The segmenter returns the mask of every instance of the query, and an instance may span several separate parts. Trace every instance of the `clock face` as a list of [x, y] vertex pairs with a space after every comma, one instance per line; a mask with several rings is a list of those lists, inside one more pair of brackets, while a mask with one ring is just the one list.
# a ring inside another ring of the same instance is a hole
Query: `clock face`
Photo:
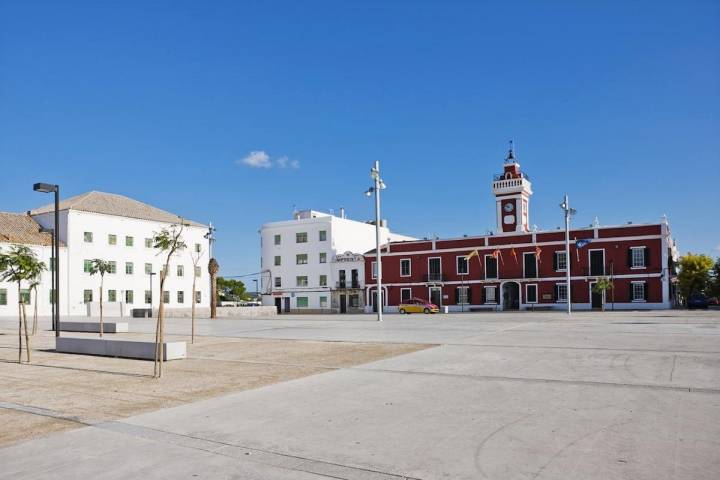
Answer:
[[512, 212], [514, 209], [514, 205], [511, 203], [506, 203], [504, 206], [505, 213], [506, 212]]

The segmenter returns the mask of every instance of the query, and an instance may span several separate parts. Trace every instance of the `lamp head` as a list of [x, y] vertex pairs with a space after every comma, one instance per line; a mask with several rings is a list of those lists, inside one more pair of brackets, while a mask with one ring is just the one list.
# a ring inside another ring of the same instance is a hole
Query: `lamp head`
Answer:
[[364, 195], [368, 197], [370, 197], [374, 191], [374, 187], [370, 187], [367, 191], [364, 192]]
[[38, 192], [47, 193], [55, 192], [57, 188], [57, 185], [46, 183], [35, 183], [33, 186], [33, 190]]

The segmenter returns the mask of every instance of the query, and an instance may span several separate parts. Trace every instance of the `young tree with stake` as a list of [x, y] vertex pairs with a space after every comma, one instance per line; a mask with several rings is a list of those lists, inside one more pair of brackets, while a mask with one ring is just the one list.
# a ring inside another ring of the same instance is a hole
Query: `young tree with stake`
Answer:
[[[165, 282], [169, 268], [170, 259], [175, 253], [186, 248], [186, 245], [181, 236], [184, 225], [181, 218], [180, 225], [173, 225], [168, 229], [162, 229], [159, 233], [155, 233], [153, 237], [153, 247], [159, 250], [158, 254], [166, 254], [164, 266], [160, 273], [160, 295], [163, 295]], [[158, 314], [156, 328], [156, 346], [154, 372], [154, 378], [162, 378], [164, 333], [164, 303], [161, 297], [158, 309]]]
[[99, 304], [100, 310], [100, 321], [99, 336], [102, 337], [103, 335], [103, 294], [104, 274], [111, 272], [111, 262], [97, 258], [91, 261], [90, 275], [100, 274]]
[[596, 281], [592, 288], [593, 292], [601, 295], [601, 310], [605, 312], [606, 298], [606, 291], [611, 290], [615, 287], [611, 279], [607, 277], [599, 277]]

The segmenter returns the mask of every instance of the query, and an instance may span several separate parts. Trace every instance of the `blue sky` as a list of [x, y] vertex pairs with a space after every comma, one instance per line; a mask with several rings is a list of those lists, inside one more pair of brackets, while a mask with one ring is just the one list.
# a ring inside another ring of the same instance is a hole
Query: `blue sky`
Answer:
[[[603, 224], [654, 222], [667, 213], [681, 249], [720, 256], [720, 153], [720, 3], [713, 1], [659, 2], [421, 2], [399, 1], [330, 2], [97, 2], [0, 1], [0, 210], [22, 211], [50, 200], [30, 190], [34, 181], [58, 182], [67, 196], [93, 190], [121, 193], [196, 220], [216, 223], [221, 274], [238, 275], [259, 270], [258, 228], [263, 222], [288, 219], [294, 206], [327, 211], [345, 206], [351, 219], [369, 219], [374, 207], [363, 195], [373, 160], [380, 160], [385, 181], [384, 212], [394, 230], [414, 236], [480, 234], [494, 227], [495, 213], [490, 181], [501, 170], [508, 139], [514, 138], [520, 163], [533, 180], [531, 223], [551, 229], [563, 222], [558, 204], [566, 191], [579, 212], [574, 223], [587, 226], [596, 215]], [[271, 166], [250, 167], [241, 161], [255, 151], [254, 162]]]

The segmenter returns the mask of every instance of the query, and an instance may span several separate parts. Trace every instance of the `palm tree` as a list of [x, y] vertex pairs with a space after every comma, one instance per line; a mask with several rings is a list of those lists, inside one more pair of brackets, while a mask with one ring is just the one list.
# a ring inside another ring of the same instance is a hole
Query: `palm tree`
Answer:
[[156, 349], [154, 369], [154, 376], [157, 378], [162, 378], [164, 332], [164, 302], [162, 298], [165, 280], [168, 272], [170, 259], [176, 252], [187, 247], [181, 236], [184, 225], [181, 218], [180, 225], [173, 225], [168, 229], [162, 229], [159, 233], [155, 233], [153, 239], [153, 247], [163, 253], [167, 253], [164, 266], [160, 273], [160, 293], [161, 297], [158, 309], [158, 315], [156, 327]]
[[614, 289], [614, 285], [611, 279], [607, 277], [599, 277], [596, 281], [592, 288], [593, 292], [600, 294], [602, 299], [601, 308], [602, 311], [605, 311], [605, 300], [606, 296], [605, 291]]
[[103, 292], [104, 274], [111, 272], [111, 263], [108, 261], [96, 258], [91, 261], [90, 275], [100, 274], [100, 276], [99, 307], [100, 305], [100, 321], [99, 336], [102, 337], [103, 335]]
[[211, 314], [211, 318], [216, 318], [217, 298], [217, 274], [219, 270], [219, 264], [215, 258], [210, 258], [208, 266], [208, 270], [210, 277], [211, 285], [210, 300]]
[[19, 317], [18, 340], [19, 340], [18, 363], [22, 362], [22, 346], [23, 326], [24, 328], [27, 361], [31, 362], [30, 344], [26, 316], [25, 305], [22, 294], [22, 281], [32, 281], [38, 278], [42, 271], [46, 270], [45, 264], [39, 260], [33, 250], [26, 246], [22, 245], [13, 245], [7, 254], [0, 252], [0, 281], [17, 282], [18, 288]]

